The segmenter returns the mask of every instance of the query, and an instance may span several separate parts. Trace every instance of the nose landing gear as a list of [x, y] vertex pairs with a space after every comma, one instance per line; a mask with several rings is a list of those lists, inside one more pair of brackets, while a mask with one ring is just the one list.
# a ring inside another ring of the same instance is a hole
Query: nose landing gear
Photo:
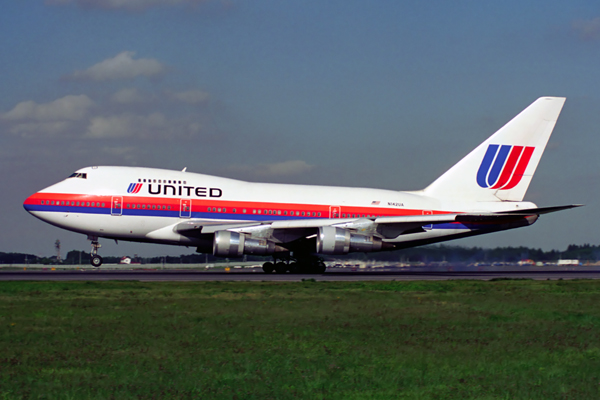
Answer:
[[87, 236], [89, 241], [90, 239], [92, 248], [90, 256], [90, 263], [93, 267], [97, 267], [96, 268], [101, 266], [103, 261], [101, 256], [98, 255], [98, 250], [101, 246], [98, 241], [98, 237]]

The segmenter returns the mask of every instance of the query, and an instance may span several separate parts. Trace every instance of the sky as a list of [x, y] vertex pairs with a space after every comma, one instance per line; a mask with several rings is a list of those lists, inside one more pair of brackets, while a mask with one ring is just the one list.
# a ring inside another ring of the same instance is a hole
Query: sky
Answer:
[[[422, 189], [540, 96], [565, 96], [567, 101], [525, 199], [541, 207], [577, 203], [587, 206], [544, 216], [530, 227], [447, 243], [465, 246], [522, 246], [563, 250], [570, 244], [600, 244], [598, 185], [600, 181], [600, 5], [595, 1], [515, 1], [492, 2], [431, 0], [426, 2], [383, 0], [375, 2], [352, 0], [28, 0], [4, 2], [0, 19], [0, 206], [0, 251], [52, 255], [57, 238], [65, 251], [91, 249], [85, 236], [58, 229], [34, 218], [21, 205], [30, 194], [61, 180], [80, 168], [93, 165], [145, 166], [203, 173], [252, 181], [411, 190]], [[193, 253], [193, 248], [103, 241], [102, 255], [172, 255]]]

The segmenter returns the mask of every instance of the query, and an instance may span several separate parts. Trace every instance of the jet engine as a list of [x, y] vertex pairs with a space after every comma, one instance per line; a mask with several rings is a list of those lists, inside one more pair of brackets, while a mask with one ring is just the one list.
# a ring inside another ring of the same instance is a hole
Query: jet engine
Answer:
[[354, 234], [345, 229], [329, 226], [319, 227], [319, 232], [317, 236], [316, 247], [317, 253], [331, 255], [337, 255], [346, 254], [350, 252], [370, 252], [382, 250], [383, 244], [382, 239], [371, 235]]
[[221, 257], [238, 257], [244, 254], [263, 255], [268, 255], [283, 252], [287, 252], [288, 250], [265, 239], [257, 239], [248, 237], [241, 233], [223, 230], [215, 232], [213, 244], [213, 255]]

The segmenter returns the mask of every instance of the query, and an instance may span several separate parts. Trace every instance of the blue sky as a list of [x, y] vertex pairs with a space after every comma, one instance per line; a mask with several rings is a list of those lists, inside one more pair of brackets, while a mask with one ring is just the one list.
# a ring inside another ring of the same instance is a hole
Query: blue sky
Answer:
[[[130, 165], [178, 169], [257, 181], [369, 187], [402, 190], [420, 190], [533, 101], [548, 94], [568, 99], [526, 198], [542, 206], [584, 202], [587, 207], [542, 217], [533, 227], [453, 242], [464, 246], [525, 246], [562, 249], [571, 243], [598, 243], [598, 209], [600, 95], [600, 6], [593, 1], [415, 2], [216, 0], [29, 0], [6, 3], [0, 16], [0, 144], [1, 222], [0, 250], [52, 254], [54, 240], [61, 239], [64, 249], [89, 249], [84, 236], [56, 229], [26, 214], [21, 203], [29, 195], [87, 165]], [[160, 245], [106, 244], [102, 254], [176, 254], [194, 251]]]

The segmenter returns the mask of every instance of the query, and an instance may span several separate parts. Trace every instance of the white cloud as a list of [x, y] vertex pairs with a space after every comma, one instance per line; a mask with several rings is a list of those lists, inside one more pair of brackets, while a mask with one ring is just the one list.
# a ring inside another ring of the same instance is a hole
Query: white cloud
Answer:
[[176, 138], [180, 139], [191, 138], [203, 135], [205, 139], [210, 138], [210, 132], [205, 132], [205, 120], [210, 120], [203, 110], [186, 110], [179, 106], [181, 102], [194, 104], [204, 101], [208, 98], [208, 94], [199, 90], [192, 90], [184, 92], [175, 92], [167, 91], [156, 93], [147, 93], [135, 88], [125, 88], [98, 102], [94, 102], [87, 95], [70, 95], [45, 103], [37, 103], [31, 100], [18, 103], [10, 110], [0, 114], [0, 126], [5, 132], [24, 137], [53, 137], [76, 138], [91, 140], [120, 138], [165, 139]]
[[172, 99], [186, 103], [191, 104], [196, 104], [204, 102], [210, 98], [209, 93], [203, 91], [197, 90], [189, 90], [191, 91], [177, 92], [169, 92], [168, 94]]
[[87, 95], [69, 95], [48, 103], [38, 104], [33, 101], [27, 101], [19, 103], [11, 110], [1, 115], [2, 119], [9, 121], [56, 121], [67, 120], [74, 121], [81, 120], [86, 117], [90, 108], [95, 104]]
[[98, 139], [107, 138], [144, 137], [166, 136], [171, 130], [163, 113], [156, 112], [145, 116], [132, 114], [128, 113], [119, 115], [105, 117], [103, 116], [92, 118], [86, 133], [85, 137]]
[[600, 39], [600, 17], [598, 17], [588, 20], [577, 20], [572, 22], [572, 28], [574, 32], [578, 34], [581, 39], [586, 40], [591, 40]]
[[41, 137], [39, 136], [54, 137], [59, 136], [72, 129], [75, 124], [70, 121], [50, 121], [46, 122], [26, 122], [17, 124], [9, 128], [10, 133], [26, 138], [31, 137]]
[[228, 168], [231, 172], [240, 173], [244, 175], [252, 175], [258, 177], [273, 177], [297, 175], [308, 172], [314, 169], [315, 167], [301, 160], [291, 160], [283, 162], [268, 164], [261, 164], [253, 166], [243, 165], [232, 166]]
[[115, 93], [111, 96], [111, 101], [116, 103], [123, 104], [137, 104], [146, 103], [152, 100], [152, 96], [145, 95], [135, 88], [127, 88], [119, 91]]
[[105, 81], [114, 80], [133, 79], [140, 76], [150, 77], [160, 75], [166, 71], [166, 67], [155, 59], [132, 59], [136, 52], [124, 51], [113, 57], [100, 62], [83, 71], [77, 71], [66, 77], [71, 79], [82, 80]]
[[74, 4], [86, 8], [95, 8], [113, 10], [140, 11], [148, 9], [153, 7], [164, 6], [195, 5], [209, 1], [207, 0], [46, 0], [46, 4], [53, 5], [65, 5]]

